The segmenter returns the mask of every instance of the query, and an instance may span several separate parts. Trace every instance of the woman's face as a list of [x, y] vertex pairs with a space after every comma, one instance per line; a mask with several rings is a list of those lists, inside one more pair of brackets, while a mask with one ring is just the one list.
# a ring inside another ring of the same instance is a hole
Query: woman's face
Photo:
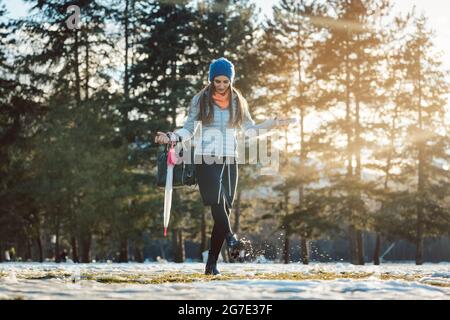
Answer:
[[214, 84], [215, 91], [220, 92], [218, 93], [224, 94], [229, 87], [230, 85], [230, 81], [228, 77], [224, 76], [218, 76], [216, 77], [215, 77], [213, 82]]

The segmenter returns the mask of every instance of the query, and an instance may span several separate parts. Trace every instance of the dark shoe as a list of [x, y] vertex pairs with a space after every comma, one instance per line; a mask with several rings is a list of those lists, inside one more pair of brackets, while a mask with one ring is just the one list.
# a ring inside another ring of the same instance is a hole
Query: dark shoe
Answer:
[[226, 235], [226, 241], [230, 252], [230, 256], [234, 259], [237, 259], [239, 256], [241, 251], [244, 250], [246, 245], [248, 241], [240, 239], [239, 240], [235, 234], [230, 233]]
[[208, 255], [208, 258], [205, 269], [205, 275], [220, 275], [220, 273], [218, 269], [217, 268], [217, 260], [210, 252]]

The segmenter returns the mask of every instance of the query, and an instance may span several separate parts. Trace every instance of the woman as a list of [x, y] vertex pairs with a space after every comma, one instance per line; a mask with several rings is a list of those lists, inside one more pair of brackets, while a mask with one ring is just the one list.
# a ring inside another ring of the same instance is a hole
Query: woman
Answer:
[[[204, 205], [211, 206], [211, 212], [214, 220], [214, 224], [211, 236], [211, 244], [204, 274], [220, 275], [217, 267], [217, 261], [225, 239], [233, 257], [238, 256], [245, 243], [232, 232], [229, 219], [230, 213], [233, 206], [238, 180], [237, 145], [236, 137], [238, 128], [245, 130], [254, 129], [270, 129], [283, 126], [291, 123], [292, 119], [286, 118], [279, 118], [269, 119], [257, 125], [251, 118], [246, 101], [237, 89], [232, 86], [235, 74], [234, 65], [224, 57], [211, 62], [209, 72], [209, 84], [193, 97], [191, 102], [187, 119], [182, 128], [178, 129], [173, 132], [158, 132], [155, 139], [156, 143], [166, 144], [170, 142], [185, 142], [194, 136], [201, 123], [202, 129], [201, 147], [200, 151], [196, 147], [195, 158], [201, 157], [200, 162], [195, 161], [199, 188]], [[214, 132], [219, 134], [214, 137], [209, 133]]]

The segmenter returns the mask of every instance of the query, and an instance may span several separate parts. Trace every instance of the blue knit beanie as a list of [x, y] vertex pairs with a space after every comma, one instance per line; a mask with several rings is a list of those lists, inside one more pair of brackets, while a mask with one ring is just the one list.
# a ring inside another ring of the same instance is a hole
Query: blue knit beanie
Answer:
[[232, 83], [234, 80], [235, 74], [234, 65], [230, 61], [223, 57], [220, 58], [215, 60], [210, 64], [209, 73], [209, 81], [211, 82], [213, 81], [215, 77], [225, 75], [223, 76], [227, 76], [230, 80]]

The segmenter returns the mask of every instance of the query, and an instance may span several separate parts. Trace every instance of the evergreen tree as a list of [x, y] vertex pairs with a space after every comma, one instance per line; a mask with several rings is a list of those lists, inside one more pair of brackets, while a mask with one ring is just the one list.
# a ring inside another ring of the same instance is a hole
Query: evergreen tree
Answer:
[[336, 212], [348, 225], [350, 256], [350, 261], [355, 264], [364, 264], [363, 239], [362, 231], [368, 226], [368, 203], [363, 199], [370, 196], [374, 187], [373, 183], [363, 180], [363, 152], [367, 145], [368, 134], [370, 130], [370, 119], [365, 119], [363, 115], [370, 114], [370, 109], [378, 105], [378, 96], [377, 92], [379, 76], [377, 69], [382, 60], [379, 49], [383, 39], [382, 33], [378, 32], [376, 27], [379, 20], [390, 9], [387, 1], [370, 0], [366, 1], [354, 0], [347, 1], [337, 1], [332, 5], [336, 16], [329, 14], [325, 23], [327, 27], [327, 33], [324, 41], [318, 40], [317, 45], [318, 52], [312, 63], [318, 81], [323, 83], [318, 102], [321, 109], [334, 113], [339, 112], [341, 115], [323, 125], [320, 130], [326, 131], [328, 149], [323, 159], [329, 181], [328, 188], [332, 196], [339, 195], [342, 199], [340, 209]]
[[402, 216], [401, 222], [402, 226], [397, 232], [416, 245], [416, 265], [423, 265], [423, 241], [426, 236], [436, 236], [448, 233], [449, 223], [449, 212], [446, 203], [448, 199], [449, 173], [447, 169], [449, 158], [448, 154], [449, 146], [444, 118], [446, 102], [445, 96], [450, 88], [440, 58], [435, 52], [432, 37], [432, 32], [428, 30], [427, 19], [423, 16], [414, 19], [414, 31], [408, 39], [405, 45], [403, 58], [406, 68], [406, 80], [411, 84], [407, 89], [408, 94], [402, 106], [407, 116], [408, 122], [407, 134], [409, 139], [405, 141], [404, 155], [405, 159], [401, 166], [402, 174], [408, 177], [406, 191], [400, 196], [395, 197], [387, 210], [391, 211], [395, 207]]
[[31, 242], [36, 239], [34, 231], [37, 212], [37, 204], [30, 196], [28, 183], [30, 176], [30, 168], [32, 164], [32, 151], [30, 147], [32, 139], [36, 132], [34, 127], [46, 110], [40, 100], [42, 92], [35, 87], [33, 83], [23, 81], [23, 75], [14, 68], [18, 58], [17, 45], [17, 34], [14, 27], [14, 21], [6, 18], [7, 11], [0, 0], [0, 182], [0, 262], [3, 258], [4, 249], [10, 249], [10, 246], [20, 246], [21, 240], [25, 239], [26, 246], [24, 250], [26, 259], [31, 258]]
[[[284, 222], [280, 225], [284, 230], [284, 262], [289, 263], [289, 237], [294, 233], [302, 230], [293, 225], [306, 225], [306, 220], [299, 221], [304, 218], [299, 212], [303, 210], [310, 210], [305, 206], [308, 192], [317, 192], [310, 187], [313, 183], [317, 183], [320, 177], [315, 173], [314, 164], [309, 156], [315, 151], [313, 147], [314, 143], [312, 132], [308, 132], [305, 126], [308, 118], [316, 111], [314, 107], [314, 98], [318, 89], [315, 85], [314, 69], [310, 67], [311, 60], [315, 53], [314, 42], [321, 32], [322, 26], [315, 23], [315, 19], [324, 14], [324, 7], [315, 1], [297, 1], [283, 0], [279, 5], [274, 7], [274, 19], [267, 24], [261, 44], [260, 50], [267, 52], [262, 68], [263, 74], [261, 85], [263, 89], [259, 99], [263, 103], [268, 104], [274, 112], [298, 117], [300, 121], [297, 132], [293, 133], [291, 127], [284, 132], [285, 149], [281, 154], [281, 166], [282, 176], [286, 177], [285, 181], [276, 187], [284, 197], [284, 215], [279, 218]], [[300, 235], [302, 251], [302, 262], [308, 263], [308, 239], [307, 234], [313, 234], [305, 232]], [[298, 195], [298, 205], [292, 205], [289, 194], [294, 190]], [[309, 224], [316, 220], [319, 225], [319, 216], [314, 219], [309, 219]], [[310, 212], [316, 212], [311, 208]]]
[[406, 66], [404, 62], [404, 39], [411, 20], [411, 12], [403, 16], [396, 16], [388, 25], [383, 44], [385, 54], [381, 70], [386, 70], [384, 78], [380, 81], [383, 92], [378, 98], [380, 105], [374, 112], [377, 116], [371, 123], [372, 138], [368, 145], [372, 155], [366, 166], [377, 174], [381, 172], [377, 181], [378, 187], [372, 197], [380, 203], [379, 208], [373, 212], [370, 228], [376, 232], [376, 240], [373, 259], [375, 265], [380, 265], [380, 252], [382, 244], [382, 239], [394, 239], [398, 237], [391, 227], [392, 221], [396, 219], [395, 214], [387, 216], [383, 214], [386, 201], [407, 183], [407, 177], [402, 174], [399, 169], [404, 159], [403, 155], [404, 149], [403, 141], [408, 138], [405, 135], [405, 124], [403, 120], [406, 116], [402, 107], [408, 99], [409, 93], [405, 90], [407, 86], [406, 75]]

